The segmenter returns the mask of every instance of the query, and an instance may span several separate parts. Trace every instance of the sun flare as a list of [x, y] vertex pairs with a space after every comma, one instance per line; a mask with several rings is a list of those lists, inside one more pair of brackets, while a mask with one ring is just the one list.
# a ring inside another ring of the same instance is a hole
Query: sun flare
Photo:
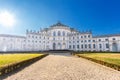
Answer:
[[1, 11], [0, 14], [0, 25], [4, 26], [5, 27], [13, 27], [15, 23], [15, 19], [12, 13], [11, 13], [7, 11]]

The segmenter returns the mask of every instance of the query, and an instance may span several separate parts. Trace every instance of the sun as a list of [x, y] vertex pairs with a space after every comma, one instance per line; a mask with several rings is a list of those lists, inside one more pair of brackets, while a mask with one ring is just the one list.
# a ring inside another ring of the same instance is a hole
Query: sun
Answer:
[[0, 14], [0, 25], [4, 26], [5, 27], [13, 27], [15, 23], [15, 19], [12, 13], [11, 13], [7, 11], [1, 11]]

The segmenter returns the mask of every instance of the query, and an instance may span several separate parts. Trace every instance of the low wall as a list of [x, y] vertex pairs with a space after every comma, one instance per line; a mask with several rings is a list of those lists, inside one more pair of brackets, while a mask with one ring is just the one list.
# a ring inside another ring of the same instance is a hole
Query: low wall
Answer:
[[2, 67], [0, 67], [0, 76], [4, 75], [13, 71], [21, 67], [23, 67], [27, 65], [32, 64], [32, 63], [37, 61], [44, 57], [45, 57], [49, 54], [45, 54], [41, 56], [40, 56], [30, 59], [23, 61], [12, 64]]
[[76, 56], [81, 57], [95, 62], [106, 66], [114, 69], [120, 71], [120, 66], [115, 64], [109, 63], [104, 61], [98, 60], [91, 58], [79, 55]]

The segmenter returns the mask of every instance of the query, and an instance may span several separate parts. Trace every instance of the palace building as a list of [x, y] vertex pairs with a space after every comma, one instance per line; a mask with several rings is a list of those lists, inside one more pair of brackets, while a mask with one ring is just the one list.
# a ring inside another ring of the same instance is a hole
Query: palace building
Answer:
[[59, 22], [53, 25], [48, 28], [45, 28], [36, 32], [37, 31], [32, 31], [26, 30], [26, 36], [9, 35], [5, 34], [0, 34], [0, 51], [36, 51], [53, 50], [66, 50], [83, 51], [105, 51], [120, 52], [120, 34], [107, 35], [97, 36], [93, 36], [91, 31], [83, 32], [81, 32]]

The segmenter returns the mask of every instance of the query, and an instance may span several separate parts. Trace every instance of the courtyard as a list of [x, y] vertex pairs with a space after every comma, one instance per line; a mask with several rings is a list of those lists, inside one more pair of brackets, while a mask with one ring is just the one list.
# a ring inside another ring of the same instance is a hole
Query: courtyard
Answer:
[[1, 80], [3, 79], [6, 80], [120, 80], [120, 72], [111, 68], [101, 65], [97, 63], [95, 63], [91, 61], [87, 60], [83, 58], [79, 58], [74, 56], [62, 55], [63, 53], [59, 55], [54, 53], [55, 54], [51, 54], [44, 58], [34, 63], [18, 72], [9, 76], [5, 78], [6, 77], [2, 77]]

